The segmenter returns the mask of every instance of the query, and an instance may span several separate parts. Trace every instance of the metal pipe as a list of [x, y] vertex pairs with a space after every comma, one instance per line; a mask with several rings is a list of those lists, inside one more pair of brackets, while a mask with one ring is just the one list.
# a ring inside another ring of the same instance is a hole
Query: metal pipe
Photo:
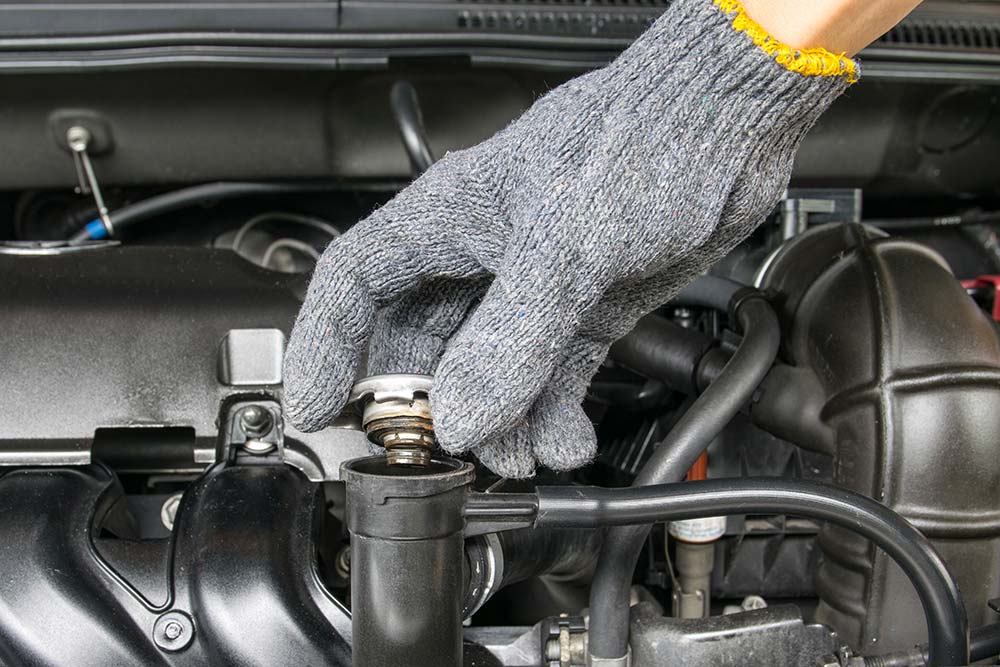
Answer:
[[[123, 207], [113, 212], [114, 229], [116, 233], [139, 222], [170, 212], [191, 206], [204, 204], [220, 200], [248, 196], [265, 196], [329, 190], [333, 186], [329, 183], [305, 182], [296, 183], [264, 182], [215, 182], [192, 186], [156, 195]], [[106, 233], [96, 236], [92, 235], [95, 230], [88, 226], [74, 234], [69, 240], [80, 241], [105, 237]]]

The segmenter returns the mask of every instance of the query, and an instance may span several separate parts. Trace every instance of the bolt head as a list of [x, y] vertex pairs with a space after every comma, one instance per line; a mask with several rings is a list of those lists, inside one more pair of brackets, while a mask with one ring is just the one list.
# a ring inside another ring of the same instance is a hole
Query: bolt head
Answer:
[[767, 608], [767, 603], [761, 596], [755, 595], [752, 595], [745, 597], [741, 604], [742, 611], [749, 611]]
[[249, 437], [254, 438], [258, 438], [265, 435], [272, 430], [274, 421], [271, 412], [262, 406], [256, 405], [250, 405], [243, 409], [240, 414], [240, 426]]
[[167, 639], [175, 640], [183, 633], [183, 627], [175, 621], [170, 621], [164, 628], [164, 634]]
[[67, 131], [66, 137], [68, 146], [75, 152], [80, 152], [85, 151], [91, 139], [91, 134], [85, 127], [79, 126], [72, 126]]
[[194, 639], [195, 631], [193, 621], [186, 613], [179, 611], [170, 611], [159, 617], [153, 626], [153, 638], [156, 645], [162, 650], [171, 652], [180, 651], [188, 647]]
[[815, 667], [841, 667], [841, 662], [837, 657], [831, 654], [827, 654], [816, 659], [814, 663]]

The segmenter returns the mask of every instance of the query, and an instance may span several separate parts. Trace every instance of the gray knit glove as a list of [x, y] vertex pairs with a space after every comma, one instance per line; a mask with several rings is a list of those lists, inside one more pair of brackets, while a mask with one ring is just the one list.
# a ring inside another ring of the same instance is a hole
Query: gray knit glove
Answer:
[[[323, 428], [340, 412], [357, 375], [389, 372], [435, 374], [431, 402], [439, 444], [449, 453], [472, 451], [492, 470], [506, 477], [530, 477], [538, 463], [560, 471], [589, 463], [597, 450], [593, 428], [580, 407], [589, 381], [615, 339], [747, 236], [774, 207], [788, 181], [793, 155], [805, 132], [854, 77], [854, 62], [826, 54], [790, 52], [765, 39], [730, 0], [725, 12], [710, 0], [676, 0], [665, 14], [613, 63], [553, 89], [506, 129], [474, 148], [447, 154], [411, 186], [337, 240], [322, 255], [289, 343], [285, 364], [285, 406], [291, 423], [305, 432]], [[368, 373], [359, 373], [359, 361], [368, 347]]]

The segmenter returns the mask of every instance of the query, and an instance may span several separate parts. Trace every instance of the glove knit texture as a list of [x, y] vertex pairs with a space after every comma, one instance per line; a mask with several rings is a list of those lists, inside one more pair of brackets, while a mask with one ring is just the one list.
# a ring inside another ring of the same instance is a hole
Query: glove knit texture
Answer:
[[[393, 372], [435, 374], [431, 401], [438, 441], [449, 454], [473, 451], [485, 465], [504, 477], [528, 477], [539, 463], [559, 471], [586, 465], [596, 454], [595, 433], [581, 406], [589, 382], [613, 341], [744, 239], [773, 209], [789, 179], [794, 152], [815, 120], [858, 74], [855, 62], [825, 52], [797, 51], [776, 42], [751, 21], [734, 0], [678, 0], [615, 61], [550, 91], [504, 130], [475, 147], [447, 154], [409, 187], [331, 244], [320, 259], [289, 343], [285, 361], [285, 406], [289, 420], [304, 432], [321, 429], [339, 414], [357, 375]], [[367, 351], [368, 369], [359, 368]]]

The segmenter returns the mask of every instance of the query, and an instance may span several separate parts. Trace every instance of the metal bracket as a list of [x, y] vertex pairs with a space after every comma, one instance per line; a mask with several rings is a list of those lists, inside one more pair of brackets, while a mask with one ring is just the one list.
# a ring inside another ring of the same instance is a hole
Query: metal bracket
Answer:
[[229, 460], [237, 459], [245, 463], [257, 463], [271, 459], [283, 460], [284, 432], [280, 405], [274, 400], [256, 400], [242, 401], [229, 407], [225, 437], [225, 444], [228, 449], [227, 456]]
[[300, 433], [283, 420], [280, 403], [272, 398], [260, 397], [243, 400], [228, 406], [225, 413], [221, 452], [211, 452], [212, 458], [208, 461], [221, 460], [250, 465], [270, 465], [280, 462], [299, 470], [311, 481], [316, 482], [340, 480], [340, 469], [342, 462], [371, 455], [367, 439], [355, 421], [339, 419], [328, 428], [313, 434]]

